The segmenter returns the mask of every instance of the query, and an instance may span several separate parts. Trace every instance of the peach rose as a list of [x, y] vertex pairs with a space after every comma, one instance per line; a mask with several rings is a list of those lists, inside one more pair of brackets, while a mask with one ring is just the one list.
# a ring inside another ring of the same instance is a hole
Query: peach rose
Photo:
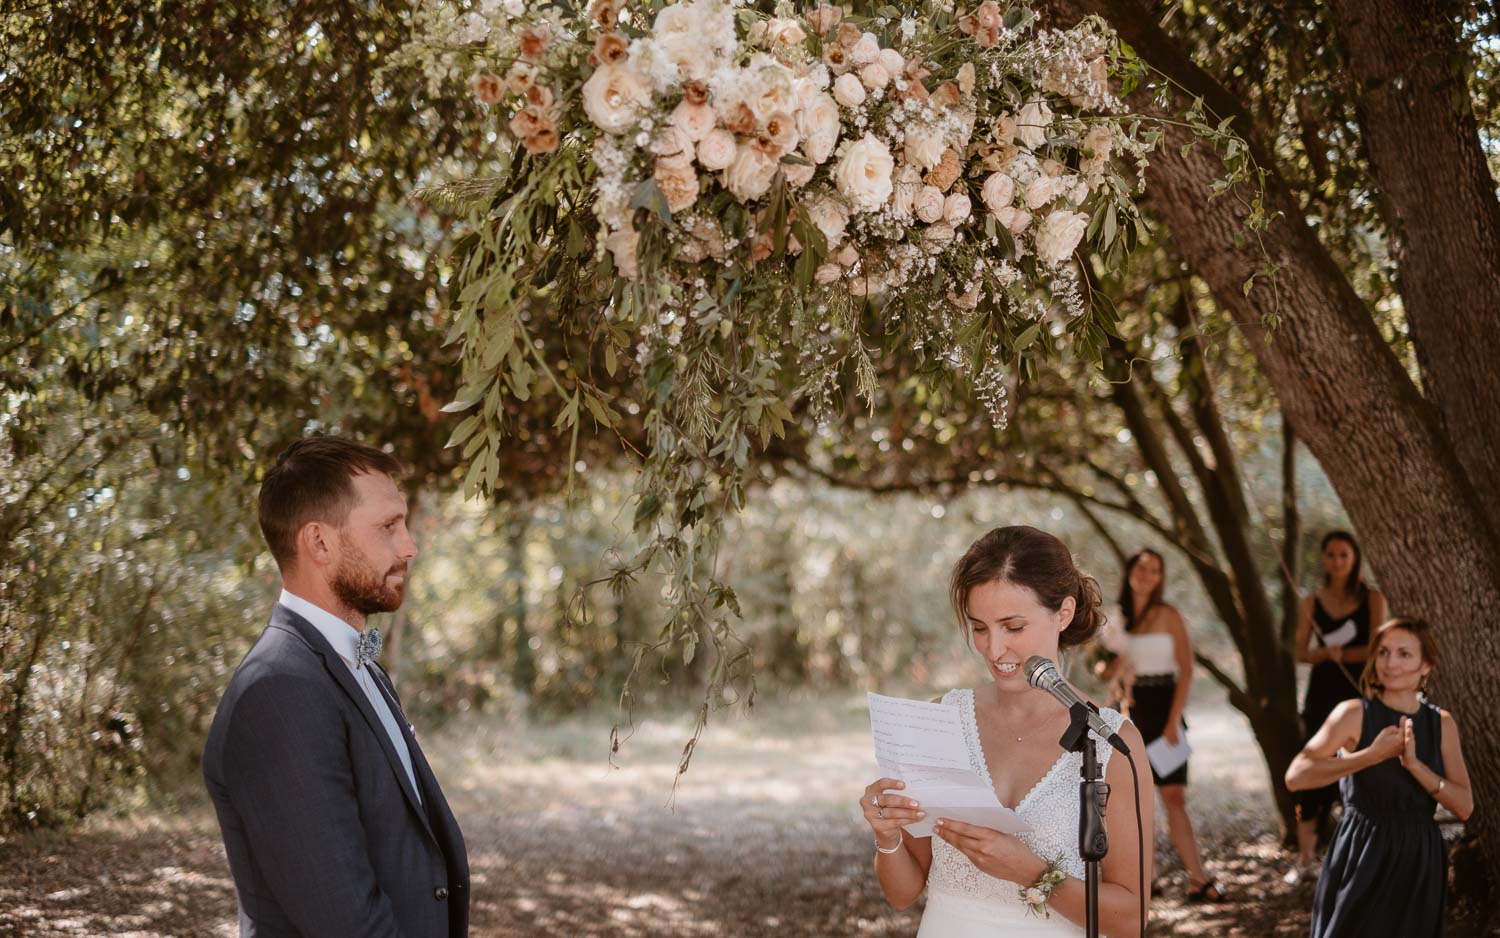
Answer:
[[685, 210], [695, 203], [699, 194], [699, 182], [698, 177], [690, 162], [676, 163], [668, 163], [658, 158], [655, 167], [653, 177], [665, 197], [670, 211], [675, 214]]
[[840, 24], [844, 13], [843, 8], [835, 6], [822, 5], [808, 13], [806, 17], [809, 24], [817, 35], [824, 36]]
[[943, 207], [943, 220], [949, 224], [956, 227], [968, 220], [972, 211], [972, 204], [969, 196], [962, 193], [952, 193], [946, 197]]
[[866, 95], [865, 89], [859, 78], [850, 72], [839, 76], [833, 85], [833, 96], [838, 103], [848, 108], [857, 108], [865, 101]]
[[993, 214], [1010, 205], [1014, 197], [1015, 186], [1014, 181], [1009, 175], [1002, 172], [995, 172], [987, 177], [981, 189], [981, 199], [985, 205]]
[[697, 157], [700, 164], [710, 171], [717, 171], [726, 169], [734, 162], [737, 151], [735, 136], [727, 130], [717, 128], [712, 130], [697, 144]]
[[767, 193], [779, 167], [778, 162], [755, 146], [738, 146], [734, 160], [724, 172], [724, 185], [737, 200], [743, 203], [763, 196]]
[[860, 69], [859, 78], [865, 87], [872, 91], [885, 88], [890, 81], [890, 75], [882, 65], [877, 62], [873, 62]]
[[702, 140], [714, 127], [716, 117], [711, 107], [706, 104], [693, 104], [685, 99], [676, 106], [667, 119], [668, 124], [680, 130], [687, 138], [695, 143]]
[[922, 221], [930, 224], [935, 223], [943, 218], [945, 199], [942, 191], [936, 187], [927, 184], [917, 193], [913, 206], [916, 217]]
[[621, 34], [612, 32], [600, 35], [595, 43], [592, 55], [598, 64], [616, 65], [626, 61], [628, 57], [628, 42]]
[[956, 151], [950, 148], [944, 150], [939, 163], [926, 175], [924, 182], [946, 192], [958, 179], [962, 170], [960, 159]]

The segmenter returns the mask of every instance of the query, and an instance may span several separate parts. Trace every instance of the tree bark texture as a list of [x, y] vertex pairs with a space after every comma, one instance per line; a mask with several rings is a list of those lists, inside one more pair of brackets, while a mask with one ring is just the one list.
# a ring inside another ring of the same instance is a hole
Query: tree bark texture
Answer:
[[[1146, 179], [1152, 202], [1166, 222], [1189, 265], [1241, 326], [1297, 435], [1322, 464], [1360, 534], [1366, 552], [1399, 613], [1424, 616], [1434, 623], [1450, 653], [1435, 673], [1437, 698], [1457, 711], [1479, 806], [1500, 804], [1500, 737], [1481, 732], [1481, 704], [1500, 699], [1500, 635], [1491, 624], [1500, 620], [1500, 547], [1476, 489], [1494, 483], [1493, 477], [1469, 477], [1437, 408], [1419, 392], [1379, 333], [1371, 315], [1308, 224], [1285, 182], [1268, 161], [1265, 201], [1276, 216], [1266, 231], [1252, 232], [1247, 223], [1250, 193], [1241, 190], [1214, 197], [1208, 185], [1225, 171], [1208, 143], [1194, 142], [1189, 131], [1168, 124], [1161, 148], [1152, 156]], [[1222, 100], [1225, 90], [1195, 66], [1135, 0], [1051, 0], [1052, 20], [1067, 24], [1088, 13], [1101, 14], [1141, 53], [1191, 93]], [[1481, 810], [1469, 822], [1491, 867], [1500, 864], [1500, 823], [1494, 810]], [[1127, 102], [1134, 111], [1171, 119], [1142, 88]], [[1243, 285], [1269, 260], [1279, 267], [1275, 279], [1259, 278], [1247, 293]], [[1189, 98], [1180, 95], [1167, 107], [1185, 111]], [[1275, 317], [1280, 324], [1269, 332], [1261, 325]]]
[[1482, 483], [1500, 478], [1500, 366], [1500, 209], [1466, 85], [1464, 58], [1456, 23], [1456, 5], [1428, 0], [1330, 0], [1328, 8], [1340, 52], [1357, 89], [1356, 106], [1364, 148], [1381, 193], [1377, 202], [1394, 237], [1399, 286], [1427, 396], [1436, 406], [1462, 466], [1476, 487], [1490, 527], [1500, 532], [1500, 487]]

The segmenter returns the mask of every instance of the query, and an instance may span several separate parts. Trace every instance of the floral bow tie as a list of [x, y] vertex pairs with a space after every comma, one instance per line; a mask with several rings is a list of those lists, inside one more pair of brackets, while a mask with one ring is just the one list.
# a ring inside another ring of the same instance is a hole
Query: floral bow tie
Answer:
[[356, 668], [363, 667], [368, 663], [378, 660], [382, 645], [382, 640], [380, 632], [377, 628], [366, 628], [358, 637], [356, 645]]

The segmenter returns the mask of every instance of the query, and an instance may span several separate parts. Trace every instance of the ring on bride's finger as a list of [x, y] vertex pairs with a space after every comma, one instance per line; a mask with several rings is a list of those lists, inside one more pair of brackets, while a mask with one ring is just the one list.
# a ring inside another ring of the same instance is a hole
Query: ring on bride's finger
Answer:
[[877, 809], [877, 818], [884, 819], [883, 810]]
[[872, 804], [878, 811], [881, 807], [880, 803], [878, 800], [878, 795], [872, 795]]

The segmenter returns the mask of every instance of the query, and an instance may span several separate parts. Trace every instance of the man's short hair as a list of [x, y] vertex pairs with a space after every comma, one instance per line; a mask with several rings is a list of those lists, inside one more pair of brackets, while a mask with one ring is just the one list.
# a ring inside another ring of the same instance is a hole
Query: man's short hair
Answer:
[[284, 569], [295, 559], [298, 532], [307, 524], [315, 521], [341, 526], [346, 522], [356, 500], [352, 478], [358, 475], [379, 472], [399, 480], [404, 473], [401, 463], [394, 457], [378, 449], [338, 436], [313, 436], [295, 442], [278, 456], [276, 463], [264, 479], [259, 492], [258, 519], [262, 533], [279, 566]]

